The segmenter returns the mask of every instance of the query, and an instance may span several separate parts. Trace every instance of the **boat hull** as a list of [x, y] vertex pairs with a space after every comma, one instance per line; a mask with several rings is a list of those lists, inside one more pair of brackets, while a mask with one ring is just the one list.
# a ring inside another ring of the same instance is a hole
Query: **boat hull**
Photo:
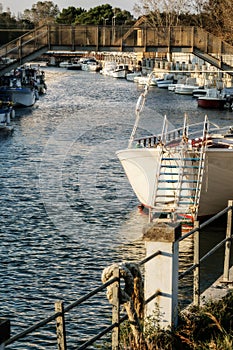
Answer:
[[26, 107], [33, 106], [35, 103], [37, 99], [37, 97], [35, 89], [27, 87], [23, 87], [21, 88], [5, 88], [0, 90], [1, 95], [2, 94], [5, 94], [10, 97], [10, 99], [13, 103], [14, 107]]
[[198, 107], [206, 108], [219, 109], [223, 109], [225, 105], [226, 101], [225, 99], [216, 98], [204, 97], [199, 97], [197, 101], [198, 103]]
[[[232, 184], [233, 172], [233, 149], [207, 149], [206, 153], [205, 166], [198, 212], [198, 217], [214, 215], [215, 214], [226, 207], [229, 200], [233, 198], [233, 188]], [[122, 165], [130, 183], [140, 203], [147, 207], [153, 206], [155, 190], [157, 185], [156, 178], [161, 151], [157, 148], [143, 148], [139, 149], [128, 149], [117, 152], [117, 155]]]

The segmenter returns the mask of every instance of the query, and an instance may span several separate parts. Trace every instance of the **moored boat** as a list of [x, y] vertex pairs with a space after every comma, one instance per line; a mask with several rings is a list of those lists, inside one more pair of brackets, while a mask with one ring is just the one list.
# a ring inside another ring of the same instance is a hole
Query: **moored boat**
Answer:
[[185, 83], [178, 83], [175, 87], [174, 93], [175, 92], [177, 94], [188, 95], [192, 95], [194, 90], [198, 88], [198, 84], [196, 83], [196, 79], [194, 78], [187, 78]]
[[112, 70], [111, 75], [112, 77], [117, 78], [126, 78], [126, 75], [130, 72], [131, 72], [129, 68], [128, 64], [125, 64], [121, 63], [116, 66], [114, 70]]
[[66, 65], [67, 70], [81, 70], [81, 62], [78, 60], [74, 61], [73, 61]]
[[216, 124], [211, 124], [207, 117], [200, 123], [189, 124], [188, 117], [184, 117], [183, 125], [168, 131], [168, 121], [165, 116], [161, 132], [157, 134], [138, 138], [136, 132], [147, 89], [139, 98], [136, 109], [136, 121], [129, 142], [128, 148], [118, 151], [117, 155], [124, 169], [130, 183], [140, 203], [149, 210], [149, 221], [164, 220], [172, 222], [194, 221], [199, 217], [213, 215], [227, 206], [228, 200], [233, 198], [232, 176], [233, 172], [233, 130], [230, 126], [220, 129]]
[[221, 93], [218, 89], [214, 88], [210, 89], [207, 89], [206, 94], [203, 96], [199, 96], [197, 99], [198, 108], [199, 107], [213, 109], [223, 109], [227, 101], [227, 100], [224, 94]]
[[47, 88], [45, 81], [45, 77], [43, 72], [40, 72], [36, 69], [31, 67], [23, 66], [5, 75], [0, 78], [0, 94], [3, 95], [8, 96], [13, 103], [14, 107], [26, 107], [33, 106], [38, 99], [40, 94], [44, 94]]

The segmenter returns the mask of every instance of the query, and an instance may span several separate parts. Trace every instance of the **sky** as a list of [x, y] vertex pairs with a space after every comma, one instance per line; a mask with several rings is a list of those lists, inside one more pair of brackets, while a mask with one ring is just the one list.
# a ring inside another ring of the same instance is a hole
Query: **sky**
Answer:
[[[68, 8], [69, 6], [73, 6], [77, 8], [80, 7], [88, 10], [89, 9], [101, 5], [106, 4], [110, 4], [113, 8], [116, 7], [120, 8], [123, 10], [129, 10], [133, 15], [133, 7], [137, 0], [103, 0], [105, 1], [97, 0], [50, 0], [56, 5], [58, 5], [60, 12], [64, 8]], [[3, 6], [3, 11], [6, 11], [9, 6], [11, 13], [16, 16], [20, 13], [23, 13], [25, 9], [31, 9], [33, 4], [35, 4], [40, 0], [0, 0], [0, 2]]]

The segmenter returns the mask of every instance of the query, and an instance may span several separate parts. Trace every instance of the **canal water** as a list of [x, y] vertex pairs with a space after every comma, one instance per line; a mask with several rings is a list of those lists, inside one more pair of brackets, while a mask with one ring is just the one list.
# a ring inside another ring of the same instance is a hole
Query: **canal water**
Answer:
[[[95, 73], [46, 67], [45, 71], [48, 90], [32, 108], [17, 110], [13, 121], [14, 133], [10, 136], [1, 136], [0, 143], [1, 173], [0, 242], [1, 259], [0, 270], [0, 317], [10, 318], [12, 335], [20, 332], [54, 312], [54, 301], [63, 300], [67, 305], [101, 285], [101, 274], [103, 269], [115, 262], [130, 261], [140, 261], [144, 256], [144, 246], [141, 239], [143, 226], [147, 224], [147, 217], [139, 214], [137, 210], [138, 203], [115, 154], [116, 151], [126, 147], [134, 123], [136, 102], [143, 88], [125, 80], [118, 80]], [[189, 96], [181, 96], [156, 88], [150, 88], [141, 118], [139, 132], [145, 135], [151, 132], [160, 132], [163, 118], [166, 114], [173, 126], [179, 126], [186, 112], [191, 122], [202, 121], [207, 111], [198, 109], [196, 100]], [[109, 319], [109, 304], [104, 293], [93, 300], [73, 310], [67, 318], [67, 340], [69, 349], [74, 349], [86, 339], [104, 326]], [[30, 337], [9, 346], [10, 349], [56, 349], [55, 323], [51, 323], [41, 331], [37, 331]], [[209, 119], [221, 125], [233, 124], [233, 113], [228, 111], [208, 111]], [[222, 234], [222, 222], [211, 228], [203, 240], [203, 251]], [[204, 270], [206, 282], [211, 282], [216, 273], [222, 273], [220, 263], [213, 265], [213, 261]], [[192, 299], [192, 290], [187, 280], [182, 283], [180, 291], [181, 299], [185, 302]], [[190, 244], [182, 246], [181, 264], [190, 263]]]

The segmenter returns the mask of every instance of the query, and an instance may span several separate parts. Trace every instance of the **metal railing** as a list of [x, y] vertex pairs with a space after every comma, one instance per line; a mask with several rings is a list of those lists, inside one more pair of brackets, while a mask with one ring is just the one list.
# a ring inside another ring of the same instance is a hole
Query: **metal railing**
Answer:
[[[200, 302], [200, 265], [204, 262], [215, 252], [225, 244], [224, 268], [223, 275], [223, 282], [229, 282], [230, 259], [231, 249], [231, 243], [233, 238], [232, 231], [232, 219], [233, 201], [229, 201], [229, 206], [211, 218], [200, 225], [197, 221], [194, 228], [191, 231], [179, 238], [180, 243], [192, 235], [194, 238], [194, 261], [192, 266], [182, 273], [179, 274], [179, 280], [193, 272], [193, 303], [198, 306]], [[103, 329], [103, 330], [77, 348], [77, 350], [82, 350], [86, 349], [107, 334], [112, 333], [112, 349], [118, 349], [119, 343], [119, 332], [120, 326], [124, 321], [128, 319], [128, 315], [126, 314], [120, 316], [120, 302], [119, 298], [120, 280], [119, 269], [115, 269], [112, 278], [102, 285], [74, 302], [65, 307], [61, 301], [55, 303], [55, 313], [42, 320], [4, 342], [3, 346], [7, 346], [23, 338], [51, 322], [56, 320], [57, 338], [58, 348], [61, 350], [67, 350], [66, 340], [65, 319], [65, 314], [66, 314], [73, 309], [105, 289], [111, 285], [116, 289], [113, 291], [112, 310], [112, 324]], [[200, 257], [200, 234], [203, 229], [227, 213], [227, 218], [226, 237], [216, 245], [207, 253], [204, 256]], [[147, 257], [138, 263], [141, 268], [143, 265], [161, 255], [161, 251], [157, 251]], [[160, 295], [160, 291], [154, 291], [156, 292], [143, 302], [145, 305]]]

